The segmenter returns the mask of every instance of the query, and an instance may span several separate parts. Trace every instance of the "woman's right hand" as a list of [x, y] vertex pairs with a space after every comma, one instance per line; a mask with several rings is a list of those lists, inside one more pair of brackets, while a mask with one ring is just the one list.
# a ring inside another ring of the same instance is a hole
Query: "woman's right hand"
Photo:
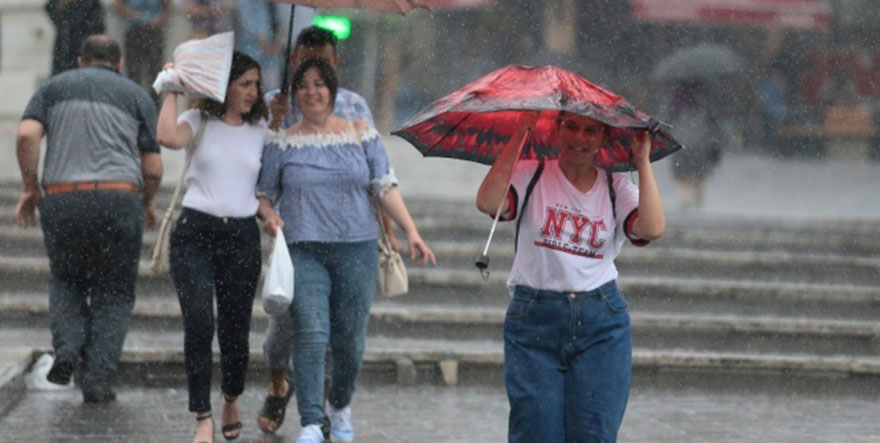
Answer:
[[284, 224], [283, 220], [274, 209], [265, 212], [263, 216], [264, 222], [263, 228], [265, 232], [269, 235], [273, 237], [277, 235], [278, 230], [283, 229]]
[[264, 231], [269, 235], [274, 237], [277, 233], [279, 229], [283, 229], [284, 223], [283, 219], [280, 216], [275, 210], [270, 200], [266, 197], [262, 196], [258, 198], [259, 204], [257, 214], [258, 218], [264, 222], [263, 227]]

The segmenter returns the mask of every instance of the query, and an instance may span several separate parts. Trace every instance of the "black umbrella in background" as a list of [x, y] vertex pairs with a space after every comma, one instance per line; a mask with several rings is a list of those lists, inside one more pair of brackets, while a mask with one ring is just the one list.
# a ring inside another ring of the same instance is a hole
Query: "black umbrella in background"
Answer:
[[676, 82], [696, 80], [710, 81], [725, 77], [734, 76], [744, 73], [749, 67], [748, 61], [728, 47], [720, 45], [702, 45], [679, 49], [661, 61], [654, 69], [652, 75], [653, 79], [660, 82]]

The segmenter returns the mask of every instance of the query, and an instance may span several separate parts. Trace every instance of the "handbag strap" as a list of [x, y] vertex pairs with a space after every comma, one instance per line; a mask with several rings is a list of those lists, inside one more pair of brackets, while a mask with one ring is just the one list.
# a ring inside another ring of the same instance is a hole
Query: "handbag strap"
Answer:
[[[372, 204], [379, 228], [382, 234], [379, 240], [379, 247], [385, 249], [386, 254], [392, 251], [391, 244], [384, 220], [381, 215], [381, 207], [379, 206], [378, 199], [371, 197]], [[362, 138], [360, 133], [355, 126], [353, 121], [348, 120], [348, 129], [350, 133], [364, 152], [367, 153], [363, 145]]]
[[387, 254], [392, 252], [391, 244], [386, 226], [384, 221], [381, 215], [380, 208], [377, 200], [373, 199], [374, 210], [378, 223], [379, 229], [382, 233], [379, 239], [379, 243], [380, 247], [385, 248]]
[[200, 143], [207, 124], [208, 116], [203, 113], [201, 115], [199, 126], [194, 136], [190, 142], [187, 150], [185, 164], [182, 170], [170, 202], [162, 219], [170, 219], [180, 199], [180, 193], [188, 170], [195, 152], [195, 151]]

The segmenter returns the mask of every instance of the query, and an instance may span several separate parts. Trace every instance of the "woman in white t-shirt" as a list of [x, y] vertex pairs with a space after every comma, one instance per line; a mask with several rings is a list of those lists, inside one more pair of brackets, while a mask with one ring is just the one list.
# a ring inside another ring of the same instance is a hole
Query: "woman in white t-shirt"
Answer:
[[[189, 410], [197, 415], [196, 442], [213, 442], [214, 426], [211, 411], [212, 344], [215, 327], [213, 304], [215, 296], [217, 305], [217, 334], [221, 352], [222, 434], [228, 440], [238, 437], [242, 428], [237, 397], [243, 392], [249, 353], [249, 332], [253, 301], [261, 269], [260, 233], [256, 220], [258, 205], [255, 190], [261, 164], [262, 149], [268, 133], [265, 120], [267, 113], [260, 88], [260, 66], [255, 60], [235, 50], [224, 104], [209, 99], [201, 101], [197, 109], [190, 109], [177, 116], [177, 94], [169, 93], [165, 96], [158, 121], [158, 141], [170, 149], [195, 149], [185, 180], [188, 188], [182, 202], [182, 210], [171, 236], [170, 255], [171, 274], [177, 291], [183, 317], [185, 364], [189, 394]], [[203, 135], [197, 146], [188, 147], [203, 119], [207, 119]]]
[[557, 120], [560, 149], [559, 160], [515, 162], [517, 148], [528, 131], [534, 131], [537, 113], [523, 113], [519, 127], [485, 177], [478, 192], [477, 205], [481, 211], [492, 216], [503, 201], [502, 219], [517, 222], [517, 252], [508, 282], [512, 297], [504, 323], [505, 380], [510, 405], [509, 434], [510, 442], [563, 441], [615, 442], [628, 398], [631, 369], [631, 331], [626, 302], [616, 286], [617, 271], [613, 262], [626, 238], [639, 247], [661, 236], [665, 228], [665, 217], [649, 158], [651, 139], [647, 132], [638, 133], [632, 150], [639, 175], [638, 188], [621, 174], [608, 174], [597, 167], [595, 158], [611, 127], [582, 115], [561, 112]]

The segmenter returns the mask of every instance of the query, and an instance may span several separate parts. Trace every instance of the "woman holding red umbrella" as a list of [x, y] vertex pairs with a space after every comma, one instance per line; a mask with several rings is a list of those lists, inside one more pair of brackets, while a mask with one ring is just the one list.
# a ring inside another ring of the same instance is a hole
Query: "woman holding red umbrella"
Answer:
[[612, 130], [607, 124], [575, 113], [561, 111], [556, 118], [560, 156], [553, 160], [517, 160], [523, 140], [535, 130], [538, 112], [522, 112], [515, 132], [483, 180], [477, 195], [477, 208], [492, 216], [500, 206], [503, 220], [517, 222], [517, 252], [508, 281], [512, 297], [504, 323], [505, 381], [510, 404], [509, 435], [510, 442], [615, 441], [628, 399], [631, 370], [631, 331], [627, 304], [616, 285], [617, 271], [613, 262], [626, 239], [640, 247], [660, 237], [665, 229], [665, 215], [649, 158], [652, 142], [648, 131], [635, 131], [632, 153], [639, 178], [637, 187], [621, 174], [610, 174], [597, 166], [596, 157]]

